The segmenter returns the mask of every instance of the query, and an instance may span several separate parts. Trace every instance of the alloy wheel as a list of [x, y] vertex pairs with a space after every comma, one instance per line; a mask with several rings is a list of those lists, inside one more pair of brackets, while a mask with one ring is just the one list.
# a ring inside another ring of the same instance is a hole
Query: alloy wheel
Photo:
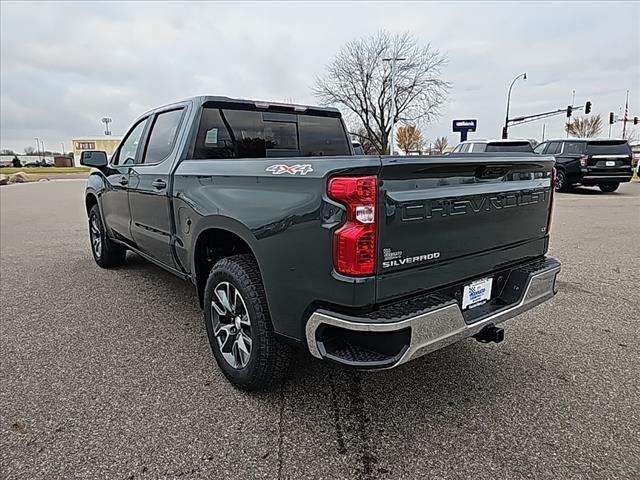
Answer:
[[563, 172], [558, 171], [556, 174], [556, 178], [555, 187], [556, 190], [562, 190], [564, 187], [565, 180]]
[[230, 283], [225, 281], [218, 283], [214, 289], [211, 304], [212, 322], [213, 332], [221, 353], [227, 363], [236, 369], [242, 369], [248, 364], [252, 350], [251, 325], [247, 307], [239, 291]]
[[90, 217], [90, 238], [92, 246], [93, 251], [96, 257], [100, 258], [102, 250], [102, 237], [100, 228], [97, 217], [95, 214]]

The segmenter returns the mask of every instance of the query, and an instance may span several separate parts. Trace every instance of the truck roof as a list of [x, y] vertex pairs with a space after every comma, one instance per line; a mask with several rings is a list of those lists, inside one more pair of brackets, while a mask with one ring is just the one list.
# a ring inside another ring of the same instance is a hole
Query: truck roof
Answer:
[[531, 140], [529, 139], [509, 138], [511, 139], [468, 139], [460, 143], [502, 143], [523, 142], [531, 142]]
[[234, 98], [224, 96], [206, 95], [199, 95], [190, 97], [154, 108], [144, 113], [146, 115], [159, 109], [165, 108], [169, 106], [186, 102], [193, 102], [202, 106], [208, 103], [216, 103], [243, 104], [255, 108], [259, 108], [268, 109], [272, 107], [290, 109], [302, 113], [307, 111], [322, 112], [330, 113], [333, 116], [340, 115], [340, 111], [336, 108], [305, 105], [282, 102]]
[[583, 138], [574, 138], [571, 137], [567, 138], [553, 138], [545, 139], [544, 142], [565, 142], [569, 141], [574, 142], [606, 142], [612, 141], [615, 142], [624, 142], [624, 139], [616, 138], [597, 137]]

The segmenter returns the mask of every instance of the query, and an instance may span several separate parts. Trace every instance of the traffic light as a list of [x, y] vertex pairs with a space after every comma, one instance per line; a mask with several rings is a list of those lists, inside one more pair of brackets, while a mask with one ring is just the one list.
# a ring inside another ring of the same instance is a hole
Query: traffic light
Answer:
[[587, 101], [585, 105], [585, 114], [589, 114], [591, 111], [591, 106], [592, 106], [590, 101]]
[[636, 117], [634, 117], [633, 122], [634, 125], [638, 125], [639, 121], [639, 119], [636, 115]]
[[614, 112], [610, 112], [609, 117], [609, 123], [611, 126], [614, 122]]
[[572, 107], [570, 104], [568, 107], [567, 105], [566, 117], [569, 118], [572, 116]]

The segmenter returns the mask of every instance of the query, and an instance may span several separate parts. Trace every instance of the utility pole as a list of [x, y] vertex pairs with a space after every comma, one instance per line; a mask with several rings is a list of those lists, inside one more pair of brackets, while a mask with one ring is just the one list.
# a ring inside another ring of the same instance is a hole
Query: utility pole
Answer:
[[39, 163], [41, 161], [40, 152], [39, 138], [38, 137], [34, 137], [36, 142], [36, 146], [38, 158]]
[[546, 123], [543, 123], [542, 130], [542, 140], [540, 141], [544, 142], [545, 138], [545, 135]]
[[61, 142], [61, 148], [62, 146], [61, 154], [64, 155], [65, 153], [65, 151], [64, 142]]
[[395, 150], [395, 119], [397, 112], [397, 108], [395, 94], [395, 84], [396, 66], [396, 62], [405, 60], [407, 59], [394, 56], [393, 58], [383, 58], [383, 61], [387, 61], [391, 62], [391, 92], [392, 110], [391, 115], [390, 150], [390, 154], [393, 155]]
[[[573, 107], [575, 103], [575, 94], [576, 92], [574, 88], [572, 91], [572, 96], [571, 107]], [[568, 117], [567, 120], [567, 127], [565, 128], [566, 134], [566, 138], [570, 137], [569, 136], [568, 125], [569, 127], [570, 121], [570, 117]]]
[[626, 98], [624, 110], [623, 125], [622, 140], [626, 139], [626, 126], [628, 119], [628, 115], [629, 95], [629, 90], [627, 90], [626, 93]]

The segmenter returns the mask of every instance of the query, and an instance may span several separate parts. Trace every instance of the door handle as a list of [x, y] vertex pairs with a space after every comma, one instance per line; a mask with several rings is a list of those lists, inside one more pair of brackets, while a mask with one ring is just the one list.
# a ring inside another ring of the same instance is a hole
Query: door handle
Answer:
[[119, 181], [120, 185], [124, 186], [128, 184], [128, 180], [127, 177], [123, 177], [125, 176], [121, 177]]
[[152, 182], [152, 184], [153, 187], [159, 190], [163, 189], [167, 187], [166, 181], [159, 179], [156, 180]]

